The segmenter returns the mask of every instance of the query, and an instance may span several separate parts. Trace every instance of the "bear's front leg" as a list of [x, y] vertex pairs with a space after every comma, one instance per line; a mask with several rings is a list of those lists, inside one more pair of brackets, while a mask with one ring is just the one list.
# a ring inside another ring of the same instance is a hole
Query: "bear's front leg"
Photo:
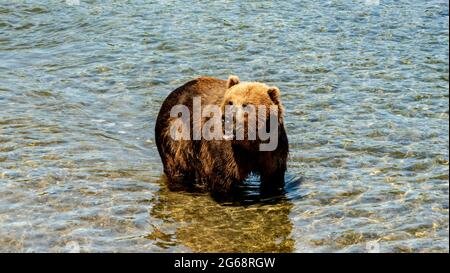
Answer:
[[262, 193], [267, 194], [277, 194], [283, 191], [284, 185], [285, 183], [286, 161], [284, 156], [278, 157], [279, 156], [272, 153], [267, 153], [259, 159], [260, 168], [259, 171], [261, 182], [260, 188]]
[[279, 169], [272, 173], [264, 173], [260, 175], [261, 177], [261, 182], [260, 189], [261, 193], [266, 194], [277, 194], [283, 191], [284, 186], [285, 182], [284, 177], [285, 171], [280, 169]]
[[220, 195], [224, 196], [229, 195], [235, 189], [237, 185], [245, 179], [245, 174], [241, 173], [240, 169], [234, 157], [231, 145], [229, 142], [219, 141], [212, 141], [205, 143], [202, 158], [209, 159], [203, 163], [203, 170], [207, 179], [210, 191], [215, 195]]
[[220, 196], [222, 197], [229, 196], [233, 191], [236, 187], [237, 183], [236, 179], [232, 177], [227, 177], [226, 175], [222, 174], [223, 175], [217, 174], [213, 174], [210, 178], [209, 188], [211, 193], [216, 196]]

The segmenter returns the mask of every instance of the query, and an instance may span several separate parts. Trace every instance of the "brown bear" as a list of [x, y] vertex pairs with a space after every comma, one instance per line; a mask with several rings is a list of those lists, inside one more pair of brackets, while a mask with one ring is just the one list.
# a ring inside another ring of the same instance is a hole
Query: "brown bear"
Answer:
[[[209, 77], [201, 77], [193, 80], [174, 90], [165, 100], [162, 105], [156, 121], [155, 132], [156, 143], [164, 168], [171, 189], [188, 186], [193, 186], [207, 189], [212, 193], [224, 196], [229, 195], [252, 173], [259, 175], [261, 182], [261, 191], [266, 192], [283, 189], [288, 152], [288, 140], [284, 126], [284, 109], [281, 102], [279, 89], [257, 82], [241, 82], [237, 76], [230, 76], [227, 81]], [[201, 114], [199, 122], [195, 122], [196, 98], [202, 105], [215, 106], [220, 109], [219, 125], [221, 134], [219, 138], [195, 137], [196, 132], [203, 132], [217, 129], [217, 123], [208, 130], [202, 130], [213, 117]], [[263, 150], [261, 145], [268, 142], [263, 140], [259, 133], [267, 132], [268, 123], [274, 123], [276, 128], [277, 144], [273, 149]], [[237, 122], [244, 126], [233, 125], [231, 138], [228, 133], [224, 133], [225, 123], [224, 113], [229, 105], [233, 110], [233, 123]], [[175, 108], [189, 110], [188, 117], [182, 122], [186, 127], [173, 128], [174, 124], [181, 119], [180, 114], [172, 115]], [[250, 128], [249, 121], [249, 115], [253, 112], [258, 126]], [[251, 138], [247, 136], [251, 130], [258, 132], [258, 136]], [[244, 138], [237, 139], [237, 132], [244, 132]], [[258, 106], [263, 106], [270, 110], [265, 111], [259, 110]]]

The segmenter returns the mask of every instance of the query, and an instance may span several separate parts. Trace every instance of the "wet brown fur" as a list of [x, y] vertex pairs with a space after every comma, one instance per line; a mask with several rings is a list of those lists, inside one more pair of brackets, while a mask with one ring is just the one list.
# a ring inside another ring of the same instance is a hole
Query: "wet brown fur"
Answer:
[[[196, 184], [205, 185], [207, 189], [213, 193], [228, 195], [251, 173], [259, 174], [261, 178], [261, 186], [263, 190], [279, 188], [284, 185], [284, 176], [288, 152], [288, 141], [283, 122], [284, 109], [281, 103], [279, 90], [275, 87], [269, 87], [261, 83], [240, 83], [236, 76], [230, 76], [229, 81], [208, 77], [201, 77], [193, 80], [174, 90], [163, 103], [157, 118], [155, 130], [156, 144], [164, 166], [164, 172], [168, 178], [170, 187], [175, 189], [179, 186]], [[214, 140], [173, 140], [170, 135], [170, 126], [173, 119], [169, 117], [173, 105], [185, 105], [191, 110], [191, 129], [192, 127], [192, 113], [193, 99], [199, 95], [202, 99], [202, 105], [213, 104], [222, 107], [227, 100], [234, 100], [237, 104], [244, 101], [257, 104], [279, 104], [279, 138], [276, 150], [268, 152], [262, 152], [252, 146], [259, 145], [255, 142], [250, 144], [244, 140], [239, 143], [234, 141]]]

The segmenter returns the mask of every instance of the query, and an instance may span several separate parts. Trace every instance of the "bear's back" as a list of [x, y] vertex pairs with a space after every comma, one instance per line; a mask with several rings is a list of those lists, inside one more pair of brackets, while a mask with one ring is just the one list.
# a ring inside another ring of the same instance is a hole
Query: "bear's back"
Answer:
[[193, 97], [201, 97], [203, 105], [212, 104], [219, 105], [223, 97], [226, 90], [226, 81], [220, 79], [209, 77], [200, 77], [188, 82], [182, 86], [176, 89], [170, 93], [163, 103], [158, 116], [158, 120], [160, 119], [165, 120], [169, 117], [171, 108], [176, 105], [186, 105], [191, 111], [192, 109]]
[[202, 101], [202, 105], [220, 105], [226, 90], [226, 81], [220, 79], [209, 77], [200, 77], [192, 80], [172, 91], [164, 101], [158, 114], [155, 130], [159, 133], [166, 130], [169, 124], [168, 123], [171, 109], [176, 105], [186, 105], [192, 113], [193, 107], [193, 97], [201, 97]]

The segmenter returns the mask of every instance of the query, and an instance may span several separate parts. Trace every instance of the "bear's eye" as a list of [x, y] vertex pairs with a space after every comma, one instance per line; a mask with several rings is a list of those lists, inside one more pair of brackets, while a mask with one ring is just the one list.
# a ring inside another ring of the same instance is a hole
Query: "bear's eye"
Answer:
[[247, 105], [249, 104], [246, 103], [242, 104], [242, 108], [243, 106], [244, 108], [248, 106]]
[[234, 102], [230, 101], [229, 100], [228, 105], [233, 105], [233, 103]]

